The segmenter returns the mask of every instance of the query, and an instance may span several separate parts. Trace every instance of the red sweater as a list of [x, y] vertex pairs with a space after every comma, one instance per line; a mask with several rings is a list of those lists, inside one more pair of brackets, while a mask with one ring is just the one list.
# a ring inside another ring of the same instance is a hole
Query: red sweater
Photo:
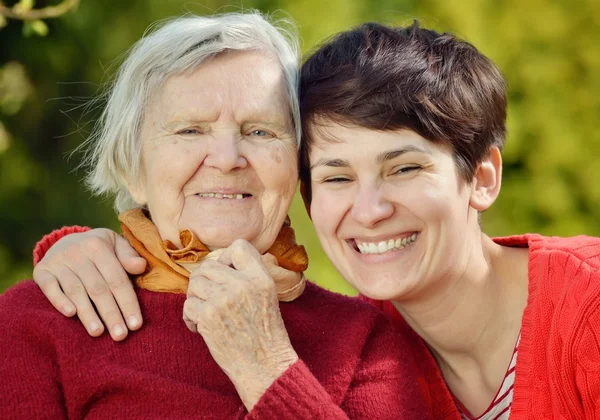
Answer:
[[[529, 247], [529, 295], [523, 318], [510, 419], [600, 419], [600, 239], [582, 236], [570, 238], [544, 237], [536, 234], [494, 239], [500, 245], [516, 247]], [[433, 394], [435, 419], [461, 419], [437, 365], [421, 340], [421, 350], [414, 353]], [[407, 325], [390, 302], [372, 302], [392, 317], [399, 326]]]
[[[266, 392], [249, 415], [245, 409], [232, 384], [212, 358], [201, 336], [189, 331], [182, 320], [182, 311], [185, 295], [136, 290], [144, 318], [144, 327], [121, 342], [113, 342], [107, 334], [99, 338], [90, 338], [78, 319], [66, 318], [54, 309], [32, 281], [24, 281], [0, 296], [0, 418], [84, 418], [194, 418], [337, 419], [354, 418], [377, 419], [432, 419], [427, 411], [429, 396], [422, 391], [426, 386], [420, 379], [411, 355], [411, 343], [394, 334], [394, 328], [383, 314], [365, 303], [326, 291], [309, 283], [304, 294], [294, 302], [279, 306], [292, 343], [301, 360], [286, 371]], [[59, 235], [55, 234], [37, 247], [38, 258]]]

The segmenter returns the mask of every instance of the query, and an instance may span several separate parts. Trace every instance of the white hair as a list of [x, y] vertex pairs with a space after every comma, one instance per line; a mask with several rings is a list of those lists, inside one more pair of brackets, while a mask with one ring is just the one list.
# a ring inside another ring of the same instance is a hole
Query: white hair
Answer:
[[139, 206], [129, 194], [128, 183], [138, 181], [141, 159], [141, 129], [148, 102], [168, 78], [195, 70], [205, 60], [225, 51], [261, 50], [274, 55], [279, 61], [284, 77], [298, 147], [301, 139], [301, 128], [297, 93], [300, 51], [296, 29], [289, 19], [272, 22], [258, 11], [248, 13], [230, 13], [208, 17], [189, 15], [169, 20], [158, 28], [149, 32], [133, 46], [106, 93], [107, 101], [103, 112], [90, 138], [83, 144], [88, 147], [83, 164], [89, 168], [86, 178], [86, 183], [93, 193], [100, 195], [106, 194], [115, 195], [115, 207], [118, 212]]

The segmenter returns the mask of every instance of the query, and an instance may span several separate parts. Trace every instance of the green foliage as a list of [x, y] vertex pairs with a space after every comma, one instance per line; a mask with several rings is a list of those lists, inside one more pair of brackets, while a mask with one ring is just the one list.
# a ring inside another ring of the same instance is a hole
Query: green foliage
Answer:
[[23, 27], [23, 35], [27, 37], [35, 35], [42, 36], [46, 36], [49, 30], [47, 24], [42, 20], [33, 20], [24, 22]]
[[[120, 1], [114, 0], [82, 1], [77, 12], [46, 22], [50, 31], [38, 27], [36, 34], [48, 33], [45, 37], [22, 37], [19, 25], [10, 24], [1, 30], [0, 69], [0, 290], [31, 274], [31, 249], [43, 234], [64, 225], [117, 226], [110, 203], [90, 197], [78, 181], [83, 174], [74, 172], [79, 157], [65, 158], [84, 139], [98, 114], [96, 110], [83, 111], [84, 99], [92, 96], [114, 71], [112, 64], [154, 21], [188, 11], [205, 14], [234, 11], [257, 7], [266, 12], [285, 11], [297, 21], [305, 53], [328, 36], [368, 20], [407, 25], [414, 18], [420, 19], [422, 25], [456, 33], [474, 44], [496, 62], [503, 71], [510, 85], [509, 138], [504, 154], [505, 166], [502, 193], [495, 205], [484, 216], [484, 230], [491, 235], [505, 235], [530, 231], [560, 235], [588, 234], [600, 236], [600, 165], [595, 164], [600, 154], [600, 131], [595, 128], [600, 109], [600, 2], [592, 0], [556, 0], [551, 2], [539, 0], [330, 0], [254, 0], [232, 3], [210, 0], [200, 5], [184, 1], [142, 0]], [[290, 213], [299, 239], [309, 250], [311, 261], [308, 276], [326, 287], [345, 293], [353, 291], [342, 281], [323, 255], [301, 202], [296, 199]], [[14, 80], [20, 80], [22, 88], [13, 90]]]

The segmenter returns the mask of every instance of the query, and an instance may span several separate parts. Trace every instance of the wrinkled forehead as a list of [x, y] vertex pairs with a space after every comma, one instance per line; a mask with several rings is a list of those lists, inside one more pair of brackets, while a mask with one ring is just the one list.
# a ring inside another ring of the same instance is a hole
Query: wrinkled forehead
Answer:
[[168, 77], [150, 101], [150, 107], [157, 107], [163, 115], [205, 114], [212, 117], [223, 112], [230, 112], [238, 119], [265, 119], [291, 123], [289, 98], [282, 69], [276, 58], [263, 51], [228, 51], [219, 54], [205, 61], [189, 72]]

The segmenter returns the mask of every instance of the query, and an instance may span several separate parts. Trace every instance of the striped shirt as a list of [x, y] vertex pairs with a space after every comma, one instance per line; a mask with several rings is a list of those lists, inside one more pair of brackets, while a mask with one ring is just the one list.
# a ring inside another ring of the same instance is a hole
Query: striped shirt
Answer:
[[513, 393], [515, 377], [515, 368], [517, 359], [518, 347], [520, 339], [520, 334], [519, 336], [510, 363], [502, 383], [493, 401], [484, 413], [477, 417], [473, 417], [469, 415], [463, 405], [455, 398], [456, 405], [463, 420], [509, 420], [510, 410], [513, 398]]

